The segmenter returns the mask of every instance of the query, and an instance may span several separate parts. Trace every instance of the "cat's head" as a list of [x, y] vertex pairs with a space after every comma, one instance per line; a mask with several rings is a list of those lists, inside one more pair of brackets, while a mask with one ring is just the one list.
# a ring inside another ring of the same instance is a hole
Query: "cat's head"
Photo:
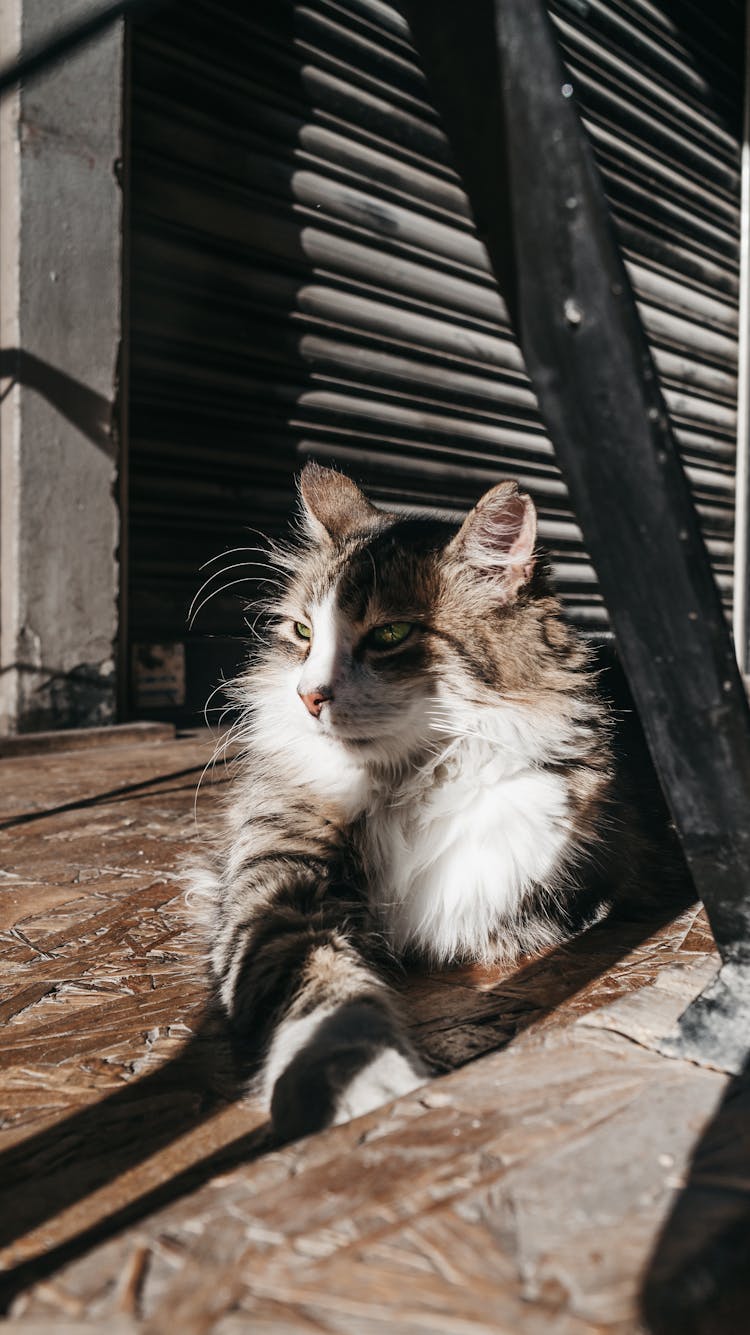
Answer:
[[260, 697], [251, 704], [277, 722], [280, 745], [288, 746], [291, 738], [327, 737], [366, 759], [399, 760], [449, 732], [452, 713], [466, 722], [467, 705], [477, 708], [528, 695], [540, 681], [556, 636], [560, 649], [568, 636], [535, 555], [536, 515], [532, 500], [508, 480], [487, 491], [460, 526], [434, 519], [393, 515], [374, 506], [347, 476], [310, 463], [301, 475], [300, 491], [304, 537], [291, 558], [285, 591], [274, 607], [270, 641], [261, 672], [254, 679]]

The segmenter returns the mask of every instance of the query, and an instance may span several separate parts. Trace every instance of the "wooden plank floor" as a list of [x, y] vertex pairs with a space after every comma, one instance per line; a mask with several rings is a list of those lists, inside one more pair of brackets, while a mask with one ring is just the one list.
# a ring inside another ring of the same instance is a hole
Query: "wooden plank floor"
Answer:
[[675, 1331], [750, 1329], [746, 1294], [727, 1281], [727, 1249], [747, 1255], [750, 1188], [750, 1100], [744, 1079], [662, 1057], [655, 1043], [716, 967], [709, 934], [696, 906], [656, 923], [604, 923], [566, 948], [510, 971], [467, 969], [405, 980], [414, 1032], [443, 1075], [412, 1096], [358, 1121], [282, 1149], [271, 1146], [260, 1112], [243, 1095], [242, 1075], [207, 1001], [201, 931], [186, 907], [180, 869], [228, 786], [222, 766], [204, 780], [194, 817], [195, 786], [211, 750], [205, 735], [178, 740], [140, 741], [0, 761], [0, 928], [2, 932], [0, 1206], [4, 1307], [9, 1332], [209, 1332], [418, 1332], [580, 1335], [639, 1330], [638, 1301], [646, 1271], [673, 1299], [725, 1313], [719, 1326], [676, 1321]]

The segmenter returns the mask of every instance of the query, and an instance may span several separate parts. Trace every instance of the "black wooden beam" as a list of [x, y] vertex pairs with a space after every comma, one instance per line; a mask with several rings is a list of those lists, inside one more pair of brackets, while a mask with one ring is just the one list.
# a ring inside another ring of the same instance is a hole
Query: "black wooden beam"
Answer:
[[[617, 645], [698, 893], [703, 900], [724, 963], [716, 982], [687, 1010], [666, 1050], [738, 1070], [750, 1046], [750, 714], [711, 568], [589, 140], [576, 108], [574, 85], [563, 64], [554, 28], [541, 0], [477, 0], [468, 8], [447, 0], [404, 0], [404, 7], [501, 287], [505, 289], [524, 356], [610, 615]], [[508, 234], [512, 234], [515, 278], [509, 279]]]

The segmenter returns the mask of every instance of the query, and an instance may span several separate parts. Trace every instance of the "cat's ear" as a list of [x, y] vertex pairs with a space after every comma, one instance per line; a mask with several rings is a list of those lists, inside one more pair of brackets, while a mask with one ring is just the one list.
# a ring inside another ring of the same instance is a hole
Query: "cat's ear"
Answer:
[[302, 471], [299, 486], [304, 520], [311, 534], [316, 540], [329, 543], [348, 534], [372, 528], [385, 517], [373, 506], [354, 482], [343, 474], [309, 461]]
[[537, 521], [535, 508], [530, 497], [520, 492], [515, 481], [504, 481], [487, 492], [468, 515], [448, 550], [473, 567], [496, 580], [504, 600], [510, 600], [529, 579], [533, 571]]

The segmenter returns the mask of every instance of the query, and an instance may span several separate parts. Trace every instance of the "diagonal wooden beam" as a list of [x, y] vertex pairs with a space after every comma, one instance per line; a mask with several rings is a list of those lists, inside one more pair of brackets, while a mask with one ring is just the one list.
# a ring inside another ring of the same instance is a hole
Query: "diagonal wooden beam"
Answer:
[[[666, 1050], [738, 1070], [750, 1046], [750, 715], [729, 634], [653, 362], [616, 237], [591, 145], [581, 122], [550, 18], [541, 0], [477, 0], [468, 9], [449, 0], [405, 0], [404, 6], [496, 274], [506, 292], [527, 367], [605, 598], [621, 657], [698, 893], [705, 905], [724, 964], [715, 982], [685, 1013]], [[509, 236], [513, 244], [514, 290], [509, 292]]]

